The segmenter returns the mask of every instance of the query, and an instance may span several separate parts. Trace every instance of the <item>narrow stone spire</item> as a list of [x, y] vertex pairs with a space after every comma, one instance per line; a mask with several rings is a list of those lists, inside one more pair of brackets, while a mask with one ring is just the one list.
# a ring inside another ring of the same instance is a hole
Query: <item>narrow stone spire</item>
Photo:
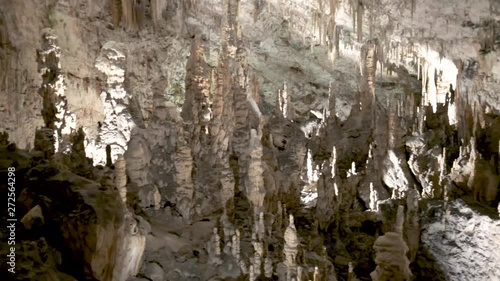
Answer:
[[321, 276], [319, 270], [320, 269], [316, 266], [314, 269], [313, 277], [313, 281], [319, 281], [321, 280]]
[[396, 221], [395, 230], [396, 232], [402, 235], [403, 234], [404, 218], [404, 206], [400, 205], [399, 204], [397, 211], [397, 217]]
[[370, 204], [369, 202], [370, 208], [371, 210], [376, 211], [378, 210], [378, 192], [375, 190], [372, 182], [370, 182]]
[[298, 252], [298, 244], [299, 244], [298, 240], [297, 233], [294, 222], [294, 217], [290, 213], [289, 218], [289, 224], [286, 230], [285, 229], [284, 237], [285, 243], [284, 248], [285, 262], [284, 260], [285, 265], [289, 268], [295, 268], [296, 264], [296, 256]]
[[114, 165], [115, 167], [115, 183], [118, 190], [120, 194], [121, 199], [124, 205], [126, 205], [127, 197], [127, 191], [126, 186], [127, 182], [126, 169], [126, 162], [123, 155], [119, 154], [117, 159]]
[[264, 261], [264, 274], [266, 278], [272, 278], [273, 272], [273, 267], [271, 258], [267, 257], [266, 257]]

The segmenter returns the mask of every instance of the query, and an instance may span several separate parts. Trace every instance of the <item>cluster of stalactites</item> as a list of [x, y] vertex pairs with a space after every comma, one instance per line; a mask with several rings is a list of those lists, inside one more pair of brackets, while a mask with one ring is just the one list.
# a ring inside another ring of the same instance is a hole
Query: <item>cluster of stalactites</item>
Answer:
[[[123, 21], [127, 29], [131, 29], [140, 28], [144, 23], [146, 12], [146, 1], [126, 0], [110, 0], [109, 3], [110, 12], [112, 17], [112, 23], [115, 28], [119, 26], [122, 21]], [[166, 0], [152, 0], [152, 9], [151, 14], [153, 18], [155, 25], [161, 17], [161, 14], [166, 7]]]
[[158, 24], [162, 16], [163, 11], [164, 11], [167, 6], [167, 0], [151, 0], [151, 13], [153, 21], [156, 24]]

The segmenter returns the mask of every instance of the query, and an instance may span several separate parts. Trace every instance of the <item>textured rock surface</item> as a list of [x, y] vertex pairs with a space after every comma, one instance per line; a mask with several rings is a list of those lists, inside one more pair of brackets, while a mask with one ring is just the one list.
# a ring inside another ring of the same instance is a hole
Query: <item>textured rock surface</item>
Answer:
[[497, 280], [499, 273], [496, 251], [500, 172], [499, 34], [500, 8], [496, 0], [460, 1], [257, 0], [253, 1], [225, 0], [0, 1], [0, 120], [0, 130], [10, 133], [0, 135], [0, 172], [7, 175], [6, 167], [15, 166], [19, 177], [17, 203], [25, 226], [19, 233], [19, 246], [32, 254], [32, 271], [29, 262], [18, 265], [28, 272], [18, 278], [26, 280], [38, 274], [42, 280], [93, 280], [403, 280]]
[[429, 204], [425, 212], [423, 225], [422, 240], [429, 249], [430, 253], [436, 258], [437, 262], [450, 279], [459, 280], [495, 280], [499, 278], [500, 274], [500, 269], [497, 265], [500, 259], [499, 251], [491, 251], [488, 249], [496, 249], [499, 245], [499, 241], [500, 225], [498, 219], [468, 206], [464, 201], [459, 199], [448, 203], [435, 203]]

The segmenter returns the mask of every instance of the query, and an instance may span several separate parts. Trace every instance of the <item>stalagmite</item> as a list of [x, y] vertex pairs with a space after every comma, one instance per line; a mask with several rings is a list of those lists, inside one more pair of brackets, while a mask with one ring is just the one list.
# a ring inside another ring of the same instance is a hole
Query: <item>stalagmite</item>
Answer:
[[240, 261], [240, 232], [237, 228], [236, 230], [236, 234], [232, 236], [232, 254], [234, 258], [238, 261]]
[[61, 51], [55, 31], [45, 28], [42, 32], [42, 44], [41, 48], [37, 50], [37, 55], [38, 69], [42, 77], [42, 84], [39, 90], [39, 94], [42, 98], [42, 115], [46, 128], [53, 130], [53, 137], [55, 141], [53, 145], [56, 152], [68, 153], [71, 149], [71, 141], [70, 136], [76, 129], [76, 116], [68, 110], [66, 94], [65, 92], [67, 87], [62, 70], [60, 61]]
[[297, 275], [296, 280], [298, 281], [302, 281], [302, 277], [303, 269], [301, 266], [298, 266], [297, 269], [297, 273], [296, 277]]
[[265, 194], [264, 185], [264, 180], [262, 176], [264, 169], [263, 164], [261, 159], [263, 155], [263, 148], [259, 138], [255, 129], [251, 129], [250, 145], [249, 149], [250, 153], [250, 161], [248, 165], [248, 184], [246, 184], [246, 193], [249, 199], [253, 206], [254, 210], [254, 216], [257, 217], [263, 207]]
[[120, 194], [121, 199], [124, 205], [126, 205], [127, 197], [127, 191], [126, 186], [127, 182], [126, 167], [126, 163], [124, 158], [123, 155], [119, 155], [115, 163], [115, 183], [118, 190]]
[[390, 104], [388, 110], [388, 148], [392, 150], [396, 147], [397, 131], [397, 112], [396, 114], [397, 108], [397, 101], [394, 97], [390, 100]]
[[100, 94], [100, 98], [103, 104], [105, 117], [98, 129], [98, 137], [95, 142], [89, 144], [86, 148], [86, 154], [94, 160], [94, 165], [104, 165], [106, 162], [106, 147], [110, 146], [110, 161], [115, 162], [119, 154], [124, 154], [127, 149], [132, 130], [136, 125], [130, 111], [130, 102], [131, 96], [125, 90], [125, 77], [127, 57], [126, 45], [112, 41], [108, 41], [102, 47], [100, 53], [95, 62], [95, 66], [99, 71], [105, 75], [106, 79], [104, 86]]
[[277, 113], [286, 119], [289, 118], [288, 114], [289, 108], [288, 110], [289, 103], [288, 105], [289, 100], [286, 83], [285, 83], [282, 90], [278, 90], [278, 95], [276, 95], [276, 105]]
[[378, 192], [375, 190], [372, 182], [370, 182], [370, 209], [374, 211], [377, 211], [378, 209]]
[[255, 279], [254, 266], [252, 265], [250, 265], [249, 270], [249, 279], [250, 281], [254, 281]]
[[277, 225], [279, 230], [281, 231], [281, 227], [282, 228], [284, 223], [283, 220], [284, 215], [283, 214], [283, 209], [282, 204], [279, 200], [277, 203], [276, 226]]
[[259, 213], [258, 231], [258, 237], [261, 242], [264, 238], [265, 232], [266, 231], [265, 228], [264, 213], [262, 212]]
[[[370, 142], [368, 154], [368, 159], [371, 159], [373, 158], [373, 144], [371, 143]], [[368, 161], [370, 160], [366, 160]]]
[[327, 104], [327, 118], [330, 117], [334, 119], [335, 119], [336, 115], [336, 92], [332, 90], [332, 86], [330, 81], [329, 86], [329, 88]]
[[418, 55], [417, 60], [417, 80], [420, 80], [420, 76], [421, 66], [420, 58]]
[[319, 281], [321, 280], [321, 276], [319, 270], [320, 269], [316, 266], [314, 269], [313, 277], [313, 281]]
[[212, 245], [209, 245], [210, 251], [209, 250], [210, 262], [213, 264], [218, 264], [220, 261], [220, 257], [222, 252], [221, 249], [221, 238], [219, 234], [218, 233], [218, 229], [219, 228], [215, 227], [213, 229], [213, 233], [210, 241]]
[[348, 279], [346, 280], [351, 281], [359, 281], [354, 271], [354, 267], [351, 261], [350, 263], [349, 261], [348, 266]]
[[263, 243], [261, 242], [253, 242], [254, 250], [253, 262], [252, 263], [254, 268], [254, 272], [256, 276], [260, 276], [261, 275], [262, 259], [264, 254]]
[[371, 274], [372, 280], [376, 281], [397, 280], [406, 281], [411, 279], [411, 272], [409, 268], [410, 261], [408, 259], [406, 255], [409, 249], [403, 238], [404, 212], [404, 207], [400, 204], [398, 208], [395, 228], [395, 232], [387, 232], [385, 235], [381, 236], [375, 241], [374, 248], [377, 252], [375, 262], [377, 265], [376, 269]]
[[296, 256], [298, 252], [298, 239], [296, 230], [294, 222], [294, 217], [290, 213], [289, 218], [289, 224], [284, 234], [285, 243], [284, 248], [284, 253], [285, 259], [284, 264], [289, 268], [293, 268], [293, 270], [296, 266]]
[[335, 178], [337, 169], [336, 166], [337, 155], [336, 148], [337, 147], [333, 146], [331, 160], [331, 172], [332, 176], [331, 177], [332, 179]]
[[183, 120], [191, 125], [189, 127], [190, 138], [192, 139], [191, 146], [192, 153], [195, 158], [199, 157], [202, 144], [202, 134], [211, 118], [211, 114], [207, 115], [209, 116], [208, 120], [204, 117], [209, 109], [210, 83], [209, 75], [210, 76], [209, 68], [205, 60], [205, 49], [201, 36], [196, 36], [192, 43], [189, 58], [186, 67], [186, 75], [185, 82], [186, 86], [185, 91], [185, 99], [181, 114]]
[[399, 205], [397, 210], [397, 214], [395, 230], [398, 233], [402, 235], [403, 234], [404, 218], [404, 206], [400, 205]]
[[440, 169], [439, 179], [439, 185], [442, 186], [445, 179], [446, 173], [446, 147], [443, 147], [443, 150], [441, 155], [438, 160]]
[[273, 267], [271, 258], [267, 257], [266, 257], [264, 261], [264, 274], [266, 278], [271, 278], [273, 274]]
[[347, 173], [347, 177], [349, 177], [357, 175], [356, 169], [356, 165], [354, 161], [353, 163], [352, 161], [351, 168]]

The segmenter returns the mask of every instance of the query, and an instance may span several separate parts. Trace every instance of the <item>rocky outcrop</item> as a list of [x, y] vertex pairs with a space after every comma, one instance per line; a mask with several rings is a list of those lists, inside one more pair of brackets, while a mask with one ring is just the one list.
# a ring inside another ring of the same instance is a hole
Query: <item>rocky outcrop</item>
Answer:
[[423, 230], [422, 235], [422, 242], [436, 259], [437, 263], [449, 278], [460, 280], [494, 280], [500, 276], [500, 270], [498, 266], [500, 257], [497, 251], [489, 250], [498, 247], [500, 229], [496, 218], [492, 217], [495, 211], [476, 209], [468, 205], [465, 201], [460, 199], [450, 202], [432, 202], [427, 205], [422, 223]]

